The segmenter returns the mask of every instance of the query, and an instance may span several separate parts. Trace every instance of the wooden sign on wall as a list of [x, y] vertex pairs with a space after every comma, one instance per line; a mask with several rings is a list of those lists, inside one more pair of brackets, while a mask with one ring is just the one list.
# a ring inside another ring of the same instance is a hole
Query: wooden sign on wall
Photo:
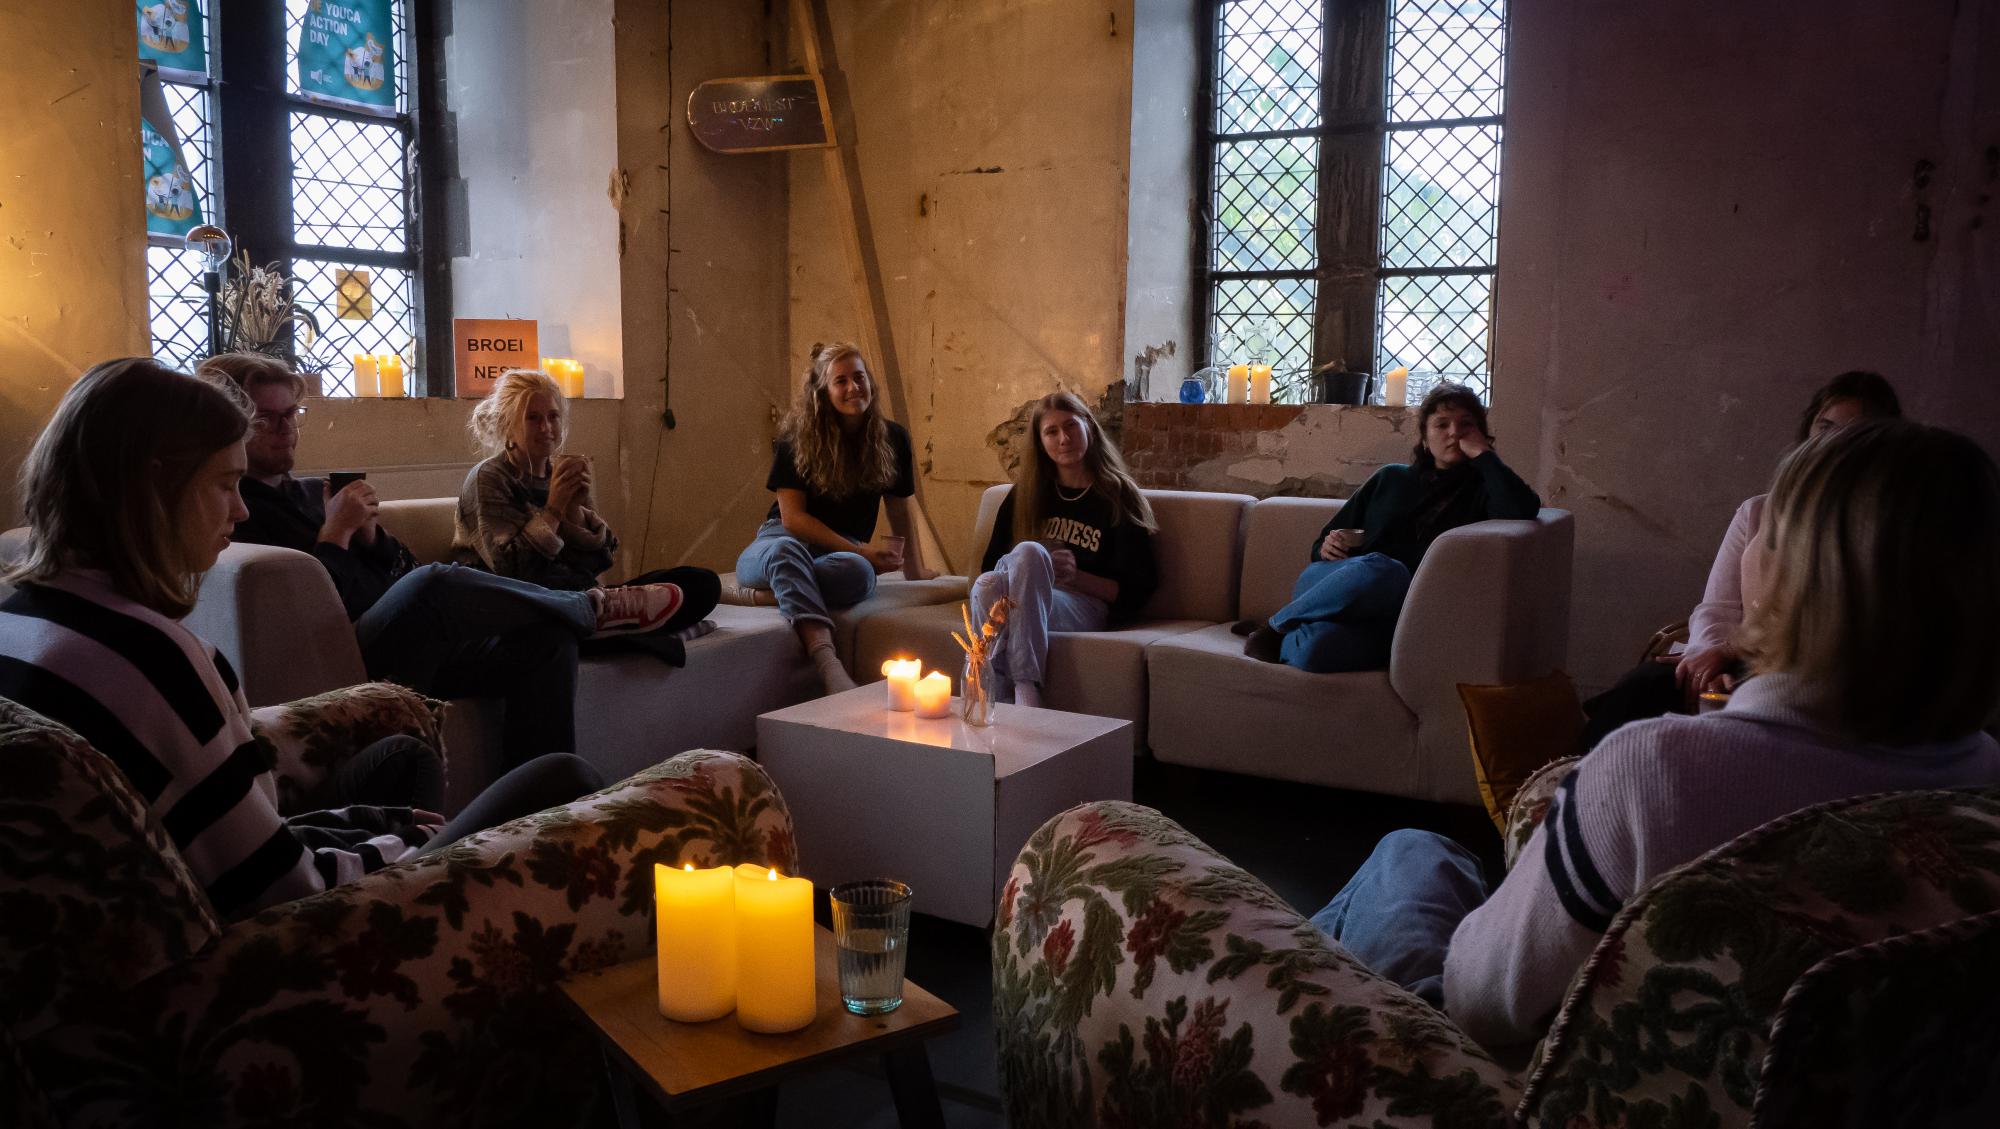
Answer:
[[802, 148], [825, 148], [834, 145], [830, 113], [824, 87], [814, 74], [715, 79], [700, 84], [690, 93], [687, 114], [694, 137], [711, 150], [723, 153], [749, 153]]
[[461, 319], [453, 321], [456, 384], [455, 395], [464, 398], [482, 398], [491, 394], [499, 377], [511, 368], [533, 369], [539, 365], [538, 321], [530, 319]]

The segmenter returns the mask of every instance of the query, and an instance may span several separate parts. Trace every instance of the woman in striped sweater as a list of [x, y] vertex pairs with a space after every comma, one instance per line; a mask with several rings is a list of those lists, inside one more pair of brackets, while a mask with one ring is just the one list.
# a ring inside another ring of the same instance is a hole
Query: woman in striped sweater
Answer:
[[[165, 828], [221, 915], [232, 919], [337, 885], [506, 819], [574, 798], [600, 784], [593, 769], [565, 753], [537, 759], [504, 778], [451, 822], [411, 806], [354, 806], [284, 818], [277, 809], [275, 779], [251, 735], [247, 703], [226, 660], [178, 621], [193, 608], [198, 575], [213, 565], [245, 511], [239, 493], [249, 412], [224, 389], [135, 357], [94, 366], [69, 390], [22, 467], [22, 491], [30, 527], [29, 550], [7, 576], [19, 588], [0, 605], [0, 694], [75, 730], [117, 765]], [[358, 753], [353, 764], [390, 770], [436, 756], [411, 738], [396, 738]], [[364, 797], [385, 778], [379, 771], [353, 789]]]

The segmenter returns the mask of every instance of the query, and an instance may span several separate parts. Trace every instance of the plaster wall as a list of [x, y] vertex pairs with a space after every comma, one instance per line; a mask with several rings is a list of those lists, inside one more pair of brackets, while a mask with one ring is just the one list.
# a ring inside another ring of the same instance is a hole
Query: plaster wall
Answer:
[[[966, 567], [979, 493], [1004, 477], [999, 451], [988, 436], [1026, 403], [1061, 384], [1094, 403], [1127, 372], [1124, 319], [1127, 175], [1131, 152], [1132, 0], [1080, 5], [1072, 0], [942, 0], [918, 4], [828, 0], [836, 57], [850, 88], [862, 195], [870, 214], [908, 414], [926, 501], [951, 566]], [[813, 342], [857, 337], [870, 303], [856, 284], [838, 225], [848, 223], [820, 153], [790, 154], [790, 350], [781, 373], [787, 396]]]
[[21, 519], [15, 481], [19, 463], [62, 395], [84, 369], [101, 360], [149, 352], [145, 323], [144, 232], [140, 177], [137, 45], [133, 8], [127, 0], [78, 0], [67, 4], [0, 4], [0, 41], [8, 44], [8, 63], [0, 69], [0, 106], [8, 107], [6, 128], [0, 130], [0, 524], [11, 526]]
[[1196, 356], [1193, 269], [1189, 233], [1198, 222], [1196, 196], [1199, 172], [1193, 139], [1199, 126], [1196, 103], [1200, 78], [1198, 29], [1207, 7], [1192, 0], [1134, 0], [1132, 95], [1125, 318], [1125, 372], [1134, 398], [1143, 401], [1175, 401], [1181, 380], [1205, 362]]
[[455, 4], [444, 54], [448, 99], [458, 126], [458, 163], [465, 190], [465, 248], [451, 262], [455, 316], [537, 318], [541, 354], [578, 359], [584, 365], [586, 396], [611, 397], [624, 392], [617, 211], [608, 189], [618, 162], [613, 0], [483, 0]]

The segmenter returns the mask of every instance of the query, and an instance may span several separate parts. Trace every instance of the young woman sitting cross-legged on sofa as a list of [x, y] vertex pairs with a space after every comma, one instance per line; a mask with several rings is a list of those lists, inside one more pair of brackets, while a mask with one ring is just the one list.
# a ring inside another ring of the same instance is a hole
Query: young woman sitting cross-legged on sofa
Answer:
[[1012, 605], [993, 657], [999, 700], [1040, 706], [1050, 631], [1094, 631], [1131, 620], [1157, 588], [1158, 576], [1152, 537], [1158, 522], [1118, 451], [1082, 400], [1069, 391], [1056, 391], [1037, 401], [1031, 416], [1032, 455], [1022, 460], [1020, 480], [1001, 504], [970, 598], [981, 616], [1003, 595]]
[[[1741, 503], [1731, 521], [1711, 567], [1703, 598], [1689, 618], [1687, 647], [1677, 663], [1647, 661], [1620, 678], [1617, 684], [1583, 704], [1590, 721], [1584, 734], [1587, 749], [1624, 724], [1677, 712], [1692, 713], [1695, 699], [1704, 692], [1731, 692], [1746, 670], [1739, 635], [1747, 609], [1754, 608], [1763, 597], [1765, 562], [1762, 529], [1768, 494], [1759, 494]], [[1900, 401], [1888, 380], [1869, 371], [1850, 371], [1836, 376], [1814, 394], [1798, 424], [1796, 443], [1863, 419], [1901, 417]]]
[[1447, 530], [1487, 519], [1535, 519], [1540, 509], [1540, 497], [1495, 453], [1484, 406], [1468, 387], [1442, 382], [1425, 395], [1417, 414], [1419, 437], [1411, 464], [1382, 466], [1347, 502], [1314, 540], [1308, 563], [1295, 584], [1292, 601], [1250, 632], [1244, 653], [1264, 661], [1284, 663], [1314, 673], [1386, 669], [1396, 623], [1413, 576], [1432, 543]]
[[22, 484], [29, 529], [28, 549], [7, 578], [19, 588], [0, 605], [0, 694], [77, 732], [125, 773], [224, 917], [232, 919], [327, 888], [510, 819], [571, 801], [603, 785], [594, 768], [568, 753], [550, 753], [513, 769], [448, 822], [422, 808], [440, 806], [443, 782], [438, 753], [413, 737], [390, 737], [341, 761], [329, 786], [342, 808], [282, 818], [267, 754], [252, 736], [249, 711], [235, 674], [218, 652], [179, 623], [194, 605], [199, 575], [213, 566], [247, 512], [239, 493], [251, 412], [232, 384], [195, 379], [139, 357], [95, 365], [68, 391], [22, 465]]
[[1474, 856], [1443, 836], [1408, 829], [1390, 835], [1313, 922], [1369, 967], [1444, 1008], [1465, 1032], [1491, 1047], [1536, 1039], [1621, 906], [1663, 873], [1775, 818], [1813, 804], [1878, 792], [2000, 784], [2000, 743], [1982, 731], [2000, 711], [2000, 653], [1991, 630], [2000, 619], [2000, 470], [1977, 444], [1953, 432], [1881, 418], [1815, 436], [1784, 459], [1764, 513], [1771, 539], [1765, 599], [1752, 610], [1742, 639], [1754, 676], [1716, 713], [1638, 721], [1615, 732], [1576, 765], [1503, 883], [1489, 893]]
[[594, 510], [592, 464], [586, 457], [560, 453], [567, 433], [567, 401], [552, 377], [535, 369], [505, 372], [490, 396], [475, 407], [467, 426], [488, 457], [468, 472], [456, 509], [452, 553], [456, 562], [558, 590], [596, 592], [650, 629], [672, 634], [696, 625], [713, 610], [720, 597], [720, 579], [709, 569], [682, 567], [647, 572], [622, 585], [601, 585], [599, 577], [612, 567], [618, 537]]
[[[770, 590], [782, 615], [791, 623], [830, 694], [856, 685], [837, 659], [829, 610], [857, 604], [873, 594], [879, 573], [901, 570], [907, 580], [926, 580], [937, 575], [924, 566], [909, 501], [915, 490], [910, 436], [904, 428], [882, 416], [872, 378], [858, 347], [848, 343], [815, 344], [795, 402], [780, 429], [766, 486], [776, 496], [769, 513], [736, 565], [741, 584]], [[892, 533], [902, 540], [903, 548], [871, 546], [879, 509], [886, 510]]]

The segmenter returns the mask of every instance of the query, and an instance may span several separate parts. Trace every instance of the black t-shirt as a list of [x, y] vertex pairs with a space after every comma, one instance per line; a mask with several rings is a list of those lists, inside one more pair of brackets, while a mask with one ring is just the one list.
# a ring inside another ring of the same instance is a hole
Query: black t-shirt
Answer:
[[[1094, 491], [1073, 502], [1053, 493], [1042, 508], [1044, 514], [1038, 540], [1060, 542], [1074, 554], [1078, 570], [1118, 582], [1120, 588], [1110, 610], [1113, 622], [1128, 622], [1151, 597], [1159, 584], [1151, 532], [1133, 523], [1115, 521], [1112, 500]], [[991, 571], [1001, 557], [1014, 546], [1015, 495], [1010, 492], [1000, 506], [982, 564], [982, 571]]]
[[[896, 469], [895, 478], [885, 490], [863, 491], [837, 499], [817, 493], [796, 468], [791, 443], [781, 438], [774, 444], [774, 457], [766, 485], [768, 490], [797, 489], [806, 495], [808, 513], [839, 534], [858, 544], [867, 542], [873, 536], [881, 497], [910, 497], [914, 492], [911, 442], [907, 429], [890, 420], [887, 427]], [[774, 501], [766, 520], [780, 518], [780, 510]]]
[[350, 622], [370, 609], [397, 580], [417, 566], [410, 552], [385, 530], [378, 528], [374, 542], [365, 545], [357, 535], [346, 549], [317, 539], [325, 519], [324, 480], [317, 478], [294, 479], [287, 475], [276, 487], [245, 477], [240, 490], [249, 515], [235, 527], [231, 538], [237, 542], [282, 547], [310, 554], [318, 558], [332, 579]]

